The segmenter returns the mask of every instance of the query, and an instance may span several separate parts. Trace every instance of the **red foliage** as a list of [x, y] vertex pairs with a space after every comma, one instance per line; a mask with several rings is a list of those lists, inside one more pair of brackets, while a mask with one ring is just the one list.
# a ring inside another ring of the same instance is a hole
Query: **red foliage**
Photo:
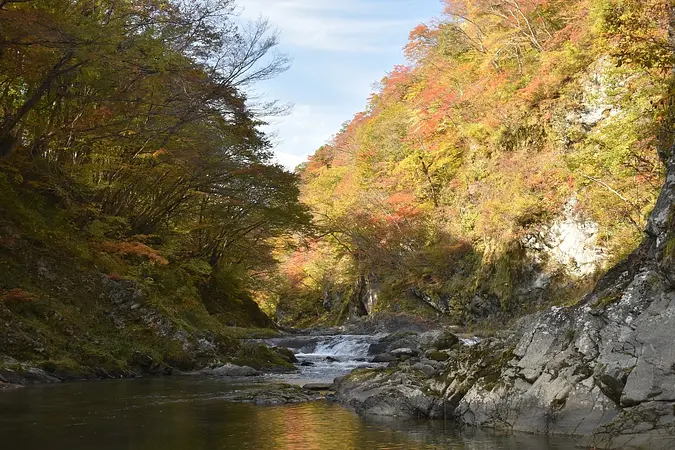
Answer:
[[423, 58], [436, 43], [436, 37], [438, 33], [437, 29], [431, 29], [425, 24], [420, 24], [411, 31], [409, 37], [409, 43], [404, 48], [404, 53], [409, 61], [414, 61]]
[[15, 288], [8, 291], [0, 291], [0, 300], [10, 303], [21, 303], [30, 302], [36, 300], [36, 297], [32, 294], [24, 290], [19, 288]]
[[162, 265], [166, 265], [170, 262], [154, 249], [140, 242], [136, 241], [115, 242], [109, 241], [105, 241], [96, 245], [97, 248], [106, 253], [111, 253], [126, 257], [131, 256], [139, 257], [147, 259], [152, 262]]
[[382, 81], [383, 87], [381, 95], [383, 98], [387, 98], [391, 97], [398, 98], [403, 94], [406, 86], [411, 82], [412, 78], [413, 68], [409, 66], [401, 65], [397, 65]]

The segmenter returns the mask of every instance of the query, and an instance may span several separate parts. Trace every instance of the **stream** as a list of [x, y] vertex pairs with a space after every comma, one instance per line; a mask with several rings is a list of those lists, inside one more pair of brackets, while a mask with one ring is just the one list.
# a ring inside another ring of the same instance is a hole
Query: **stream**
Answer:
[[376, 336], [366, 335], [339, 335], [335, 336], [314, 336], [286, 338], [276, 338], [267, 340], [266, 343], [273, 346], [281, 346], [289, 348], [294, 351], [296, 357], [299, 361], [297, 365], [299, 369], [298, 373], [269, 376], [291, 384], [297, 384], [301, 385], [309, 382], [318, 383], [331, 383], [336, 377], [345, 375], [358, 368], [376, 367], [382, 365], [370, 362], [372, 356], [368, 352], [370, 346], [378, 340]]
[[404, 421], [384, 418], [363, 420], [354, 413], [334, 403], [323, 401], [281, 406], [259, 406], [228, 401], [228, 394], [254, 384], [282, 381], [297, 384], [329, 381], [359, 366], [370, 366], [368, 348], [375, 339], [371, 336], [294, 337], [294, 342], [278, 340], [279, 344], [293, 344], [300, 370], [297, 374], [269, 375], [253, 380], [179, 376], [159, 378], [72, 383], [29, 387], [0, 393], [0, 442], [3, 450], [91, 450], [151, 450], [285, 449], [292, 450], [441, 449], [503, 450], [566, 450], [575, 448], [575, 440], [516, 434], [510, 435], [472, 430], [459, 430], [449, 421]]

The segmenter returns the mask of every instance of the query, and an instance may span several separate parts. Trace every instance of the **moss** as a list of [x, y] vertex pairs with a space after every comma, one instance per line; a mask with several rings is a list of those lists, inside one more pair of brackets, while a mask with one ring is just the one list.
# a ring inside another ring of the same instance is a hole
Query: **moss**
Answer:
[[612, 293], [599, 298], [595, 304], [595, 308], [602, 309], [607, 307], [618, 302], [622, 297], [621, 293]]
[[395, 369], [381, 368], [365, 368], [363, 369], [357, 369], [352, 371], [347, 377], [350, 381], [362, 382], [374, 379], [376, 376], [384, 374], [391, 374], [395, 372]]
[[298, 361], [293, 351], [287, 348], [281, 347], [274, 347], [272, 350], [280, 356], [281, 358], [290, 363], [294, 363]]
[[291, 363], [283, 358], [269, 347], [263, 344], [243, 343], [232, 360], [233, 363], [239, 365], [246, 365], [258, 369], [271, 369], [296, 370], [296, 367]]
[[[115, 218], [102, 217], [91, 222], [97, 212], [88, 212], [79, 217], [74, 213], [67, 215], [36, 193], [4, 185], [0, 175], [0, 189], [6, 196], [0, 199], [0, 324], [9, 324], [0, 335], [0, 358], [12, 358], [64, 378], [87, 378], [129, 374], [135, 371], [152, 371], [168, 366], [183, 370], [194, 370], [212, 361], [239, 358], [247, 365], [289, 367], [287, 362], [259, 350], [250, 355], [240, 349], [239, 339], [268, 338], [277, 335], [277, 330], [255, 326], [257, 309], [254, 304], [236, 299], [223, 310], [212, 313], [204, 306], [198, 286], [202, 279], [193, 266], [203, 269], [198, 263], [186, 268], [177, 265], [159, 266], [142, 262], [134, 263], [88, 248], [88, 236], [111, 236], [124, 230], [126, 225]], [[192, 343], [203, 337], [216, 344], [216, 349], [197, 356], [191, 348], [186, 350], [180, 335]], [[11, 292], [10, 301], [4, 301], [7, 292]], [[225, 326], [228, 321], [233, 321], [236, 327]]]

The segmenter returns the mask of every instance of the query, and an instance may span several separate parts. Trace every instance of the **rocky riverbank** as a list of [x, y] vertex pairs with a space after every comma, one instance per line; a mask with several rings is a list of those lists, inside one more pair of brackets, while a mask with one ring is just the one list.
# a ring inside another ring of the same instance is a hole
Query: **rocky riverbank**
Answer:
[[393, 357], [389, 367], [355, 372], [337, 382], [337, 399], [363, 415], [383, 415], [425, 418], [446, 418], [468, 426], [486, 427], [545, 434], [581, 435], [585, 445], [598, 448], [635, 448], [666, 449], [675, 448], [675, 330], [675, 223], [672, 206], [675, 200], [675, 158], [671, 156], [668, 165], [668, 179], [649, 221], [646, 238], [638, 250], [599, 280], [593, 292], [575, 306], [555, 307], [521, 319], [504, 339], [487, 339], [470, 347], [448, 341], [442, 345], [411, 338], [398, 349], [388, 349]]

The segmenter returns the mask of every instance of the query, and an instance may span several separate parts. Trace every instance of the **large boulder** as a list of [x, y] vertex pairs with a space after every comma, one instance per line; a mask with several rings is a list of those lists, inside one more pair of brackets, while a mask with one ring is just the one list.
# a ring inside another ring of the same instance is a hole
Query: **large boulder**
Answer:
[[220, 366], [213, 369], [209, 369], [206, 373], [210, 375], [224, 377], [247, 377], [258, 376], [262, 373], [252, 367], [246, 366], [240, 366], [232, 364], [226, 364], [221, 366]]
[[424, 392], [415, 378], [416, 374], [399, 372], [393, 374], [389, 371], [370, 371], [360, 371], [348, 377], [336, 379], [337, 398], [344, 404], [351, 407], [359, 414], [363, 416], [385, 416], [407, 418], [443, 418], [442, 401], [437, 397]]

